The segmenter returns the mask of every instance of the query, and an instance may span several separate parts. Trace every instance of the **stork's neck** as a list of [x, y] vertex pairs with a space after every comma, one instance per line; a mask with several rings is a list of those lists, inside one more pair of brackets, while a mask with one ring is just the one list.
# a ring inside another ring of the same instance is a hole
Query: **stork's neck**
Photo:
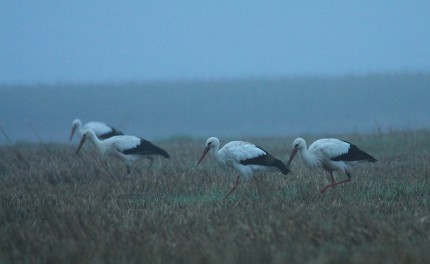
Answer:
[[317, 167], [320, 161], [314, 153], [310, 151], [309, 152], [306, 145], [305, 147], [300, 149], [299, 152], [300, 157], [302, 160], [306, 165], [307, 166], [311, 168]]
[[210, 149], [211, 154], [214, 158], [216, 160], [223, 163], [224, 161], [221, 154], [220, 155], [219, 149], [219, 145], [216, 145]]
[[102, 140], [100, 140], [93, 132], [91, 133], [90, 134], [90, 140], [102, 154], [105, 154], [107, 150], [105, 145]]
[[78, 120], [75, 124], [76, 130], [79, 135], [82, 136], [84, 131], [82, 129], [82, 125], [81, 121]]
[[76, 123], [77, 129], [80, 129], [78, 130], [82, 129], [82, 123], [79, 119]]

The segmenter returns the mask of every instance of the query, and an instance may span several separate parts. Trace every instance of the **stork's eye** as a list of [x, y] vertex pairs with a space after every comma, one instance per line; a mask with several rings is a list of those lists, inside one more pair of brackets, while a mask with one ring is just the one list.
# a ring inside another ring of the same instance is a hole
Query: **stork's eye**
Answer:
[[295, 143], [295, 148], [298, 148], [299, 146], [298, 142], [296, 145]]
[[212, 143], [213, 142], [208, 142], [207, 146], [210, 146]]

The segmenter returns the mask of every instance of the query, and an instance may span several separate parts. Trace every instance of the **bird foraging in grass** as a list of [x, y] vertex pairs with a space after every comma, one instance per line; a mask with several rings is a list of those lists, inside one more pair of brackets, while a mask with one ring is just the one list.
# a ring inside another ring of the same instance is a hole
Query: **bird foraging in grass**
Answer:
[[219, 149], [220, 145], [219, 139], [215, 137], [211, 137], [206, 140], [206, 145], [198, 161], [197, 166], [201, 163], [205, 156], [209, 152], [221, 166], [234, 169], [238, 174], [236, 180], [232, 189], [225, 195], [224, 199], [228, 197], [231, 193], [235, 191], [239, 183], [240, 176], [251, 177], [255, 172], [267, 170], [269, 168], [273, 168], [278, 169], [285, 175], [289, 174], [289, 170], [282, 161], [275, 158], [265, 150], [251, 143], [243, 141], [233, 141], [229, 142]]
[[75, 119], [72, 124], [72, 128], [70, 136], [69, 141], [71, 141], [76, 131], [77, 131], [80, 137], [84, 134], [85, 130], [90, 129], [92, 130], [99, 139], [105, 139], [110, 137], [119, 135], [123, 135], [123, 133], [108, 125], [104, 123], [96, 121], [92, 121], [87, 123], [83, 126], [81, 120], [77, 119]]
[[[349, 171], [350, 167], [362, 162], [376, 162], [377, 160], [373, 157], [360, 149], [355, 145], [349, 142], [332, 138], [320, 139], [312, 143], [308, 148], [305, 140], [301, 138], [296, 138], [292, 145], [293, 149], [288, 160], [287, 167], [289, 167], [296, 154], [299, 153], [300, 157], [307, 167], [312, 168], [321, 168], [329, 172], [331, 183], [323, 187], [320, 192], [323, 193], [327, 191], [327, 189], [338, 185], [346, 183], [351, 181], [351, 175]], [[336, 182], [333, 175], [333, 171], [341, 171], [345, 172], [347, 179], [343, 181]]]
[[104, 140], [100, 140], [92, 130], [89, 129], [84, 132], [81, 140], [76, 152], [77, 155], [81, 148], [87, 139], [91, 141], [96, 147], [102, 155], [110, 154], [126, 163], [127, 171], [127, 175], [130, 176], [130, 167], [133, 162], [140, 159], [145, 158], [150, 159], [151, 163], [149, 167], [151, 167], [153, 161], [153, 157], [158, 155], [166, 158], [170, 158], [169, 154], [164, 150], [148, 141], [142, 138], [137, 137], [128, 135], [120, 135], [108, 138]]

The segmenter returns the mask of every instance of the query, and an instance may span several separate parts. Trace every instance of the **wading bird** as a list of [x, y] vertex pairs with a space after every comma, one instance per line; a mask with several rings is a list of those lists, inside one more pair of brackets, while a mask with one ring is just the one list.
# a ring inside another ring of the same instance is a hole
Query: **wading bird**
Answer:
[[106, 124], [101, 122], [93, 121], [89, 122], [82, 126], [82, 124], [81, 120], [77, 119], [75, 119], [72, 124], [72, 128], [70, 136], [69, 141], [71, 141], [76, 131], [76, 129], [78, 133], [81, 138], [85, 130], [89, 129], [93, 130], [96, 136], [100, 139], [104, 139], [109, 138], [113, 136], [119, 135], [123, 135], [123, 133], [110, 126]]
[[231, 168], [235, 169], [238, 173], [234, 186], [226, 195], [224, 199], [228, 197], [237, 187], [239, 183], [240, 176], [251, 177], [254, 172], [265, 170], [270, 167], [277, 168], [286, 176], [289, 172], [287, 166], [281, 161], [275, 158], [266, 151], [259, 147], [251, 143], [242, 141], [232, 141], [226, 144], [219, 150], [220, 144], [219, 139], [215, 137], [211, 137], [206, 140], [206, 145], [198, 161], [197, 165], [199, 165], [209, 151], [218, 163], [225, 167]]
[[[351, 181], [351, 175], [349, 171], [349, 167], [365, 161], [372, 162], [376, 162], [376, 159], [353, 144], [348, 142], [332, 138], [320, 139], [312, 143], [307, 150], [307, 145], [305, 140], [301, 138], [296, 138], [293, 142], [293, 148], [287, 164], [288, 168], [298, 151], [304, 163], [310, 168], [321, 168], [330, 173], [331, 184], [325, 186], [321, 191], [323, 194], [328, 188]], [[336, 182], [333, 175], [333, 171], [344, 171], [348, 178], [347, 180]]]
[[153, 156], [157, 155], [162, 156], [166, 158], [170, 158], [169, 154], [164, 150], [156, 146], [150, 142], [142, 138], [137, 137], [128, 135], [120, 135], [111, 137], [104, 140], [100, 140], [92, 130], [90, 129], [84, 131], [83, 135], [77, 150], [76, 149], [76, 154], [78, 154], [81, 148], [88, 138], [96, 147], [102, 155], [109, 154], [125, 162], [127, 169], [127, 175], [130, 176], [130, 165], [135, 161], [142, 158], [149, 158], [151, 163], [150, 166], [151, 167], [153, 160]]

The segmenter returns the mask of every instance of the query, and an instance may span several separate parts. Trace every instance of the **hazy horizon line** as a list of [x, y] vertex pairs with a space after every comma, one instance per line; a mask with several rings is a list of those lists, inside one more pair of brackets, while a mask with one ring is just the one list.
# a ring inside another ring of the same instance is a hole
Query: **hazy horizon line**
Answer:
[[290, 75], [263, 75], [241, 76], [234, 77], [230, 76], [222, 77], [209, 77], [160, 79], [134, 79], [114, 80], [99, 80], [95, 81], [89, 80], [72, 80], [50, 81], [0, 82], [0, 88], [33, 87], [38, 86], [42, 87], [65, 86], [93, 86], [110, 85], [112, 86], [128, 84], [138, 85], [165, 84], [198, 83], [221, 82], [238, 82], [261, 81], [288, 81], [312, 79], [319, 79], [323, 80], [332, 79], [357, 78], [396, 76], [396, 75], [405, 76], [430, 75], [430, 70], [401, 70], [397, 71], [381, 71], [354, 73], [331, 74], [309, 73]]

